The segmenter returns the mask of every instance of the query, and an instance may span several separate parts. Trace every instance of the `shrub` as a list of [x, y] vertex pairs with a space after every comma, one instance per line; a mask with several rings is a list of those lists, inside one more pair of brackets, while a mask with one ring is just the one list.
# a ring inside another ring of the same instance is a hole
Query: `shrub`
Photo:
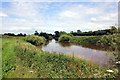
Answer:
[[41, 37], [33, 35], [29, 35], [26, 37], [26, 41], [29, 42], [34, 45], [39, 46], [44, 44], [46, 40], [44, 37]]
[[119, 49], [119, 47], [118, 47], [120, 44], [120, 35], [118, 34], [114, 34], [112, 35], [106, 35], [102, 36], [98, 42], [97, 43], [102, 46], [104, 47], [105, 46], [109, 46], [111, 48], [120, 50]]
[[72, 37], [70, 35], [64, 34], [60, 36], [58, 40], [60, 41], [58, 42], [70, 42], [70, 40]]

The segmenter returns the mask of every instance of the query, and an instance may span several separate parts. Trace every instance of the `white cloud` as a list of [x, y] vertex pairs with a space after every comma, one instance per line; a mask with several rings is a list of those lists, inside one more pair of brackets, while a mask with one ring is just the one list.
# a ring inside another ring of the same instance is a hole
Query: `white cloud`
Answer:
[[[0, 0], [3, 2], [17, 2], [15, 1], [24, 2], [68, 2], [68, 0]], [[120, 0], [69, 0], [69, 2], [116, 2], [120, 1]]]
[[[66, 31], [76, 30], [79, 29], [83, 31], [94, 30], [102, 29], [110, 27], [108, 26], [117, 22], [117, 12], [114, 10], [110, 12], [107, 12], [107, 9], [110, 9], [110, 6], [107, 5], [113, 5], [111, 4], [105, 3], [97, 5], [92, 6], [88, 4], [79, 4], [69, 3], [64, 5], [64, 6], [60, 6], [60, 5], [63, 3], [57, 3], [53, 6], [58, 5], [59, 5], [60, 7], [61, 9], [60, 10], [58, 9], [56, 14], [54, 15], [49, 14], [49, 12], [43, 16], [42, 14], [45, 14], [42, 12], [37, 12], [39, 11], [43, 11], [47, 10], [51, 11], [55, 9], [50, 10], [48, 9], [51, 9], [51, 3], [46, 3], [35, 5], [34, 3], [30, 2], [31, 3], [26, 2], [22, 3], [24, 2], [17, 3], [19, 2], [14, 2], [16, 3], [12, 3], [12, 6], [10, 10], [5, 10], [5, 13], [15, 16], [18, 16], [14, 19], [10, 19], [6, 20], [4, 18], [3, 25], [4, 27], [3, 32], [9, 31], [11, 32], [13, 31], [17, 33], [17, 32], [21, 32], [32, 33], [36, 30], [41, 31], [53, 32], [57, 30], [61, 30]], [[10, 29], [8, 31], [8, 24]], [[50, 15], [52, 16], [49, 16]]]
[[[105, 23], [106, 22], [110, 23], [113, 22], [111, 23], [117, 24], [118, 18], [118, 14], [116, 13], [107, 13], [107, 14], [99, 16], [94, 19], [97, 19], [92, 21], [97, 22]], [[93, 19], [93, 18], [92, 17], [92, 19]], [[117, 23], [115, 23], [115, 22], [116, 22]]]
[[99, 14], [103, 11], [99, 8], [100, 9], [96, 8], [92, 8], [86, 7], [85, 9], [85, 13], [88, 14]]
[[74, 19], [78, 18], [79, 14], [78, 16], [78, 13], [67, 10], [65, 11], [60, 13], [59, 16], [63, 18], [65, 17], [66, 18], [70, 18]]
[[93, 22], [97, 20], [97, 19], [92, 17], [91, 20]]
[[6, 17], [9, 16], [5, 13], [4, 12], [0, 12], [0, 17]]
[[34, 6], [36, 6], [34, 4], [29, 2], [30, 3], [26, 2], [13, 2], [12, 5], [11, 11], [9, 11], [10, 13], [20, 17], [30, 17], [38, 15], [37, 14], [37, 12]]

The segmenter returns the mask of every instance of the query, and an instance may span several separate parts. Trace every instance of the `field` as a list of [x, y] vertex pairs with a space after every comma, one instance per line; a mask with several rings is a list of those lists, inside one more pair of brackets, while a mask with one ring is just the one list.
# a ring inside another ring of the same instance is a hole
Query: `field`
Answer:
[[[51, 53], [46, 52], [42, 51], [40, 47], [37, 47], [28, 42], [27, 43], [24, 39], [24, 37], [20, 38], [14, 37], [11, 37], [7, 38], [2, 38], [2, 68], [3, 66], [2, 72], [3, 78], [115, 78], [117, 75], [118, 71], [116, 67], [101, 67], [97, 65], [82, 59], [80, 59], [61, 54]], [[108, 72], [109, 68], [111, 70], [113, 70], [113, 72]]]

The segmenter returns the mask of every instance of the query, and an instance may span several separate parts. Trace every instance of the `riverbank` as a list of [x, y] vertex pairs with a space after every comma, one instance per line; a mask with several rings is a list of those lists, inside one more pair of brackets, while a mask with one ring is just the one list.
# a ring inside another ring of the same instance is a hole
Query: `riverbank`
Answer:
[[[51, 53], [45, 52], [40, 49], [40, 48], [33, 45], [27, 42], [20, 38], [14, 38], [10, 37], [12, 38], [3, 38], [2, 47], [2, 60], [3, 74], [3, 78], [115, 78], [117, 75], [118, 71], [116, 68], [112, 67], [101, 67], [95, 64], [89, 62], [85, 60], [71, 57], [61, 54]], [[109, 69], [113, 71], [113, 72], [106, 71], [109, 70]]]
[[71, 36], [67, 34], [64, 34], [59, 37], [59, 42], [67, 42], [79, 45], [86, 46], [93, 45], [107, 51], [107, 50], [110, 51], [116, 51], [116, 50], [120, 51], [119, 44], [120, 46], [120, 34], [107, 35], [99, 36]]

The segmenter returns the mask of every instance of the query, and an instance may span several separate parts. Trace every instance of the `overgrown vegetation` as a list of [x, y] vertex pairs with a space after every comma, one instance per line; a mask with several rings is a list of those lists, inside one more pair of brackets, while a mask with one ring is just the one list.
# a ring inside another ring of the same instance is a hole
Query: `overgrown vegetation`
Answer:
[[70, 42], [70, 41], [72, 37], [72, 35], [64, 34], [59, 37], [59, 42]]
[[120, 52], [119, 44], [120, 46], [120, 34], [107, 35], [99, 36], [71, 36], [64, 34], [65, 35], [61, 35], [59, 38], [59, 42], [64, 42], [69, 41], [67, 42], [73, 43], [79, 45], [84, 45], [85, 46], [90, 45], [94, 45], [99, 46], [103, 48], [106, 48], [110, 50], [119, 50]]
[[[114, 27], [110, 28], [112, 29], [106, 30], [102, 30], [91, 32], [82, 32], [79, 30], [77, 31], [77, 35], [72, 34], [74, 33], [74, 32], [70, 34], [63, 31], [55, 31], [55, 35], [44, 33], [43, 32], [39, 33], [37, 31], [33, 34], [35, 35], [29, 35], [27, 36], [23, 34], [18, 34], [17, 36], [24, 36], [22, 37], [17, 37], [13, 34], [7, 34], [3, 35], [2, 49], [2, 64], [3, 78], [114, 78], [118, 77], [118, 70], [117, 68], [113, 66], [105, 67], [101, 67], [88, 61], [82, 59], [74, 58], [74, 56], [71, 57], [66, 55], [55, 53], [51, 53], [42, 51], [41, 48], [42, 47], [35, 47], [37, 46], [41, 46], [46, 42], [46, 38], [48, 40], [53, 38], [54, 36], [54, 39], [59, 40], [59, 42], [66, 42], [73, 43], [79, 45], [98, 45], [104, 48], [106, 46], [118, 52], [114, 54], [118, 55], [120, 50], [119, 44], [120, 46], [120, 35], [118, 30]], [[109, 69], [113, 71], [114, 72], [108, 72]], [[79, 35], [83, 34], [82, 35], [82, 36]], [[94, 36], [93, 34], [94, 32]]]
[[34, 45], [39, 46], [43, 45], [44, 43], [45, 45], [46, 39], [43, 37], [42, 37], [34, 35], [28, 35], [25, 40], [28, 42], [29, 42]]
[[3, 41], [3, 61], [2, 65], [4, 69], [3, 70], [3, 77], [8, 78], [14, 78], [12, 77], [18, 78], [22, 77], [23, 78], [31, 78], [29, 77], [38, 78], [114, 78], [117, 76], [117, 72], [115, 68], [110, 68], [115, 72], [112, 72], [112, 73], [105, 71], [109, 69], [109, 67], [100, 67], [94, 64], [84, 60], [72, 57], [67, 56], [62, 54], [51, 53], [41, 51], [39, 48], [31, 44], [24, 41], [19, 38], [20, 39], [8, 38], [4, 38]]

